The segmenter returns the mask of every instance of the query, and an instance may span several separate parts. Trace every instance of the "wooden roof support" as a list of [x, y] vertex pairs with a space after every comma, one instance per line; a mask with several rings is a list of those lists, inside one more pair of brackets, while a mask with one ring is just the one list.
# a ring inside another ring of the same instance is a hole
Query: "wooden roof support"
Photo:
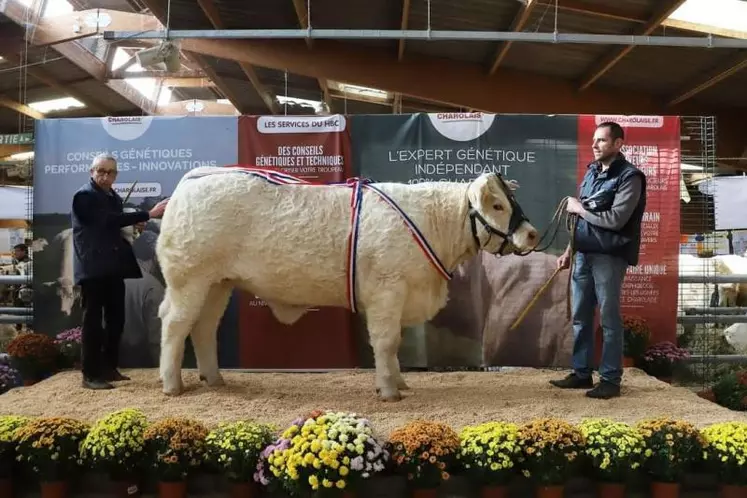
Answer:
[[[527, 0], [526, 3], [521, 5], [509, 29], [510, 31], [519, 32], [523, 30], [538, 2], [537, 0]], [[511, 41], [505, 41], [500, 43], [494, 60], [488, 73], [488, 74], [493, 75], [496, 71], [501, 63], [505, 58], [513, 42]]]
[[[633, 49], [635, 45], [626, 45], [612, 50], [605, 56], [593, 64], [592, 68], [579, 84], [578, 90], [582, 91], [587, 89]], [[657, 10], [644, 25], [636, 29], [633, 34], [642, 36], [646, 36], [651, 34], [675, 11], [687, 0], [668, 0], [659, 2], [660, 4]]]
[[44, 114], [41, 113], [28, 106], [10, 98], [2, 95], [0, 95], [0, 106], [10, 109], [35, 119], [44, 119]]
[[[38, 46], [50, 45], [79, 39], [96, 35], [102, 35], [105, 30], [124, 30], [139, 31], [164, 29], [162, 24], [153, 16], [106, 9], [88, 9], [81, 11], [77, 11], [67, 14], [41, 18], [33, 30], [29, 30], [29, 36], [28, 41], [32, 44]], [[7, 2], [11, 4], [15, 2]]]
[[[648, 19], [635, 18], [622, 9], [613, 7], [596, 5], [591, 1], [577, 0], [562, 0], [557, 2], [558, 8], [560, 10], [618, 21], [631, 22], [645, 24]], [[538, 5], [543, 7], [554, 8], [556, 4], [555, 0], [538, 0]]]
[[742, 70], [747, 69], [747, 51], [743, 51], [735, 58], [733, 58], [716, 70], [709, 74], [704, 78], [695, 83], [690, 85], [669, 101], [668, 105], [672, 106], [680, 103], [711, 87]]
[[[216, 87], [225, 98], [230, 101], [233, 106], [241, 112], [245, 111], [242, 107], [238, 96], [228, 87], [224, 81], [202, 57], [198, 54], [185, 54], [185, 57], [192, 60], [198, 67], [201, 70], [214, 82]], [[142, 2], [154, 17], [165, 26], [167, 18], [166, 11], [164, 7], [164, 3], [159, 0], [142, 0]], [[182, 48], [182, 52], [187, 52]]]
[[[85, 106], [101, 116], [105, 116], [109, 115], [109, 109], [93, 100], [84, 92], [79, 91], [71, 87], [69, 82], [61, 83], [41, 67], [36, 66], [26, 67], [27, 74], [51, 88], [68, 95], [83, 103]], [[13, 65], [22, 63], [18, 57], [0, 48], [0, 55]]]
[[[292, 0], [297, 19], [302, 29], [307, 29], [309, 24], [307, 6], [304, 0]], [[332, 104], [329, 92], [327, 79], [319, 78], [317, 79], [324, 103], [326, 104], [327, 109], [332, 109]], [[310, 50], [313, 46], [313, 39], [309, 38], [305, 38], [306, 44]]]
[[158, 71], [136, 71], [130, 72], [122, 71], [120, 66], [117, 70], [108, 72], [107, 79], [122, 79], [145, 78], [167, 78], [190, 79], [200, 80], [201, 79], [209, 79], [208, 75], [203, 70], [183, 70], [178, 72]]
[[[153, 103], [123, 81], [106, 81], [107, 68], [105, 63], [76, 41], [60, 41], [56, 36], [62, 36], [64, 40], [64, 34], [53, 34], [48, 30], [41, 30], [42, 33], [46, 33], [47, 38], [37, 38], [40, 32], [37, 28], [32, 40], [43, 40], [45, 44], [52, 44], [54, 50], [58, 52], [91, 76], [104, 84], [124, 98], [147, 113], [152, 114], [155, 109]], [[20, 26], [24, 27], [26, 18], [26, 7], [16, 0], [3, 0], [0, 4], [0, 12]], [[103, 115], [107, 110], [99, 108]], [[70, 94], [70, 90], [66, 88], [65, 91]]]
[[[495, 77], [486, 76], [483, 65], [426, 56], [412, 56], [406, 64], [399, 64], [388, 49], [364, 47], [327, 40], [316, 40], [312, 49], [305, 50], [305, 43], [299, 40], [235, 40], [183, 39], [183, 49], [206, 55], [258, 65], [316, 78], [321, 78], [375, 88], [458, 107], [478, 109], [484, 112], [507, 113], [573, 114], [581, 113], [715, 115], [719, 118], [719, 128], [719, 155], [740, 153], [744, 146], [743, 123], [747, 118], [747, 111], [704, 106], [687, 102], [669, 108], [655, 96], [642, 92], [591, 88], [580, 94], [573, 82], [554, 77], [510, 69], [500, 69]], [[725, 140], [739, 141], [739, 151]]]
[[[251, 65], [244, 63], [239, 63], [240, 67], [262, 99], [269, 110], [275, 115], [278, 111], [277, 102], [264, 85], [259, 78], [254, 69]], [[199, 0], [197, 2], [208, 19], [215, 29], [225, 29], [225, 25], [220, 16], [218, 10], [212, 0]]]
[[[633, 16], [624, 10], [614, 7], [593, 5], [590, 1], [579, 0], [563, 0], [558, 3], [558, 10], [616, 21], [620, 21], [641, 24], [646, 24], [649, 19]], [[681, 30], [715, 35], [719, 36], [742, 39], [747, 39], [747, 33], [741, 31], [733, 30], [697, 23], [667, 18], [659, 25], [663, 27], [669, 27]], [[550, 0], [538, 0], [540, 6], [545, 6], [554, 7], [555, 2]]]

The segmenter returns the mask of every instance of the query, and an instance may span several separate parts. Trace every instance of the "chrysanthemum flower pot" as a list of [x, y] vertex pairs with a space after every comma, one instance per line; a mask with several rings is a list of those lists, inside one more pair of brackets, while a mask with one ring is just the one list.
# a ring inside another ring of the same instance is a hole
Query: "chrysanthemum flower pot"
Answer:
[[13, 483], [12, 479], [9, 475], [8, 477], [0, 477], [0, 498], [12, 498], [13, 494]]
[[166, 482], [168, 481], [158, 481], [158, 498], [185, 498], [187, 493], [187, 483], [184, 481]]
[[479, 498], [504, 498], [508, 496], [507, 491], [507, 486], [503, 485], [487, 485], [481, 487], [479, 491]]
[[254, 498], [259, 496], [259, 490], [255, 482], [231, 482], [231, 498]]
[[680, 485], [679, 483], [659, 482], [651, 482], [651, 498], [679, 498]]
[[543, 486], [541, 485], [536, 488], [536, 498], [563, 498], [564, 490], [564, 485], [553, 485]]
[[68, 482], [63, 480], [59, 481], [45, 482], [40, 482], [41, 498], [67, 498], [68, 490]]
[[600, 482], [598, 485], [598, 496], [601, 498], [624, 498], [626, 489], [625, 483]]

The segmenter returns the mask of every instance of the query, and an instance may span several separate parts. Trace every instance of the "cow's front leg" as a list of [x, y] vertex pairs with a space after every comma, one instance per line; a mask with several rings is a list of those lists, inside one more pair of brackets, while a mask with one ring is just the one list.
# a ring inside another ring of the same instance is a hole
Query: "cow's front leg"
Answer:
[[387, 299], [380, 299], [377, 304], [368, 308], [367, 312], [369, 333], [374, 355], [376, 376], [376, 387], [382, 401], [389, 402], [401, 401], [400, 385], [404, 384], [399, 369], [397, 354], [401, 340], [401, 325], [400, 314], [401, 305], [396, 306], [397, 301], [402, 302], [394, 296]]

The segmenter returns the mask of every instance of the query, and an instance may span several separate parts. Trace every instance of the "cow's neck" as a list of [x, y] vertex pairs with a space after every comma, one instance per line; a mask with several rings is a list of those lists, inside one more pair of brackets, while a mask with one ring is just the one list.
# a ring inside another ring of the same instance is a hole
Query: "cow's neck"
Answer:
[[429, 225], [429, 234], [424, 234], [441, 261], [448, 271], [452, 272], [460, 265], [474, 256], [477, 251], [472, 237], [468, 214], [469, 208], [467, 197], [467, 190], [470, 183], [454, 183], [444, 182], [435, 190], [436, 202], [435, 209], [430, 213], [434, 216]]

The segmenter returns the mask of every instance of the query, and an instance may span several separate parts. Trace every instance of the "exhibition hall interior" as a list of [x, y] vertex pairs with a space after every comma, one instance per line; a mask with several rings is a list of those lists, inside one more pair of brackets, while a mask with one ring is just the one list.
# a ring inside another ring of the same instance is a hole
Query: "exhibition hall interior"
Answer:
[[0, 0], [0, 498], [100, 496], [179, 498], [226, 495], [238, 498], [624, 497], [747, 497], [747, 70], [747, 0]]

